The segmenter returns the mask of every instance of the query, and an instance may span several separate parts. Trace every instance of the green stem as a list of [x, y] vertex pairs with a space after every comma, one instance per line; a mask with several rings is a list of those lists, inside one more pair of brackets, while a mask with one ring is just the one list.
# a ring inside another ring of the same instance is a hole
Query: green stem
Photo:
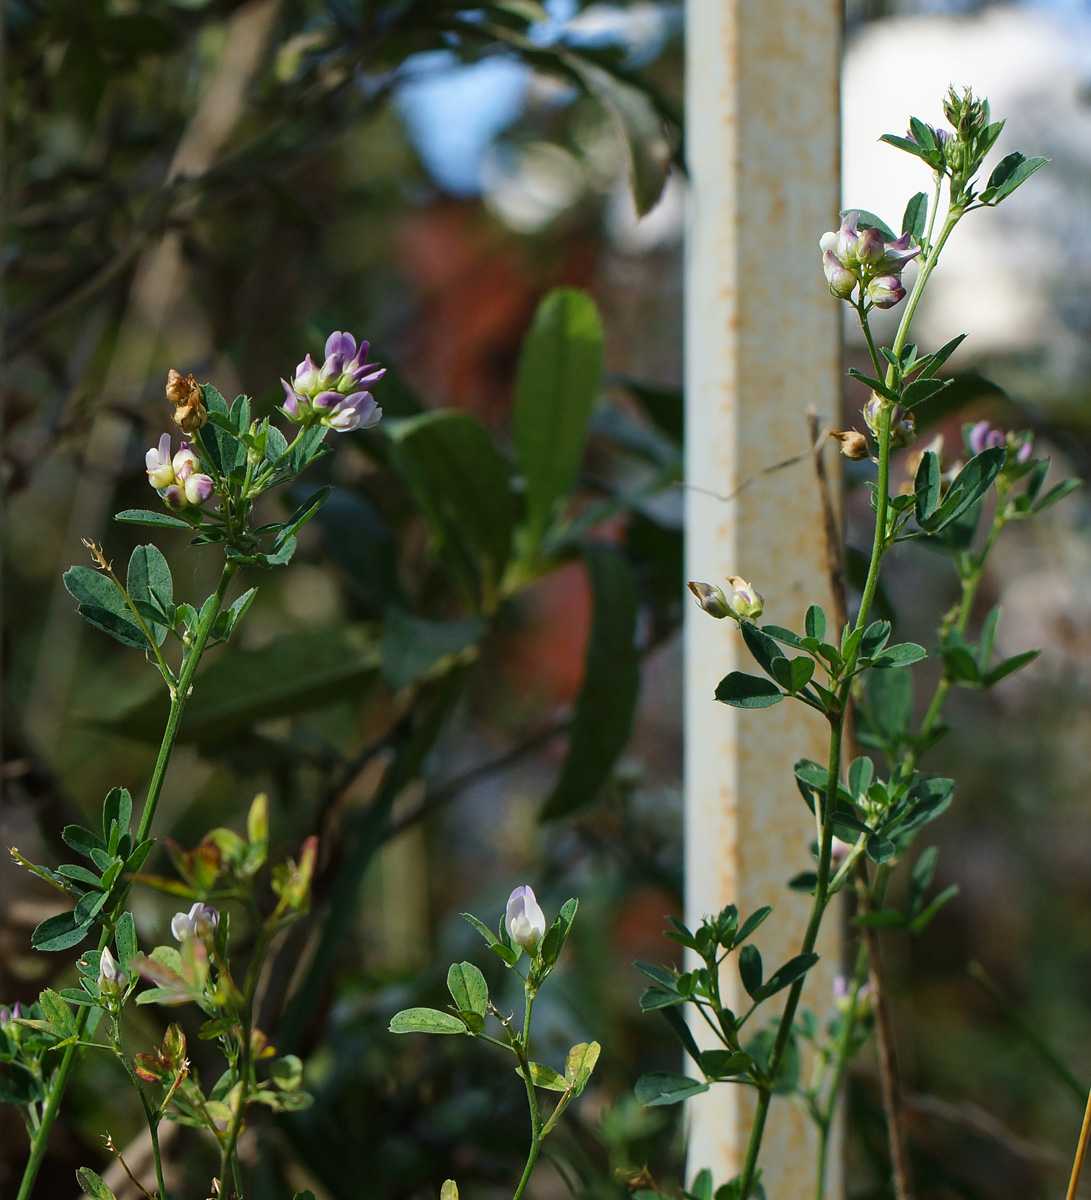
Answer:
[[[831, 719], [831, 730], [826, 793], [823, 808], [823, 823], [814, 899], [810, 917], [800, 949], [801, 954], [811, 953], [816, 943], [822, 920], [829, 898], [830, 867], [833, 835], [844, 725], [844, 708], [842, 712]], [[791, 985], [770, 1056], [764, 1084], [760, 1086], [758, 1101], [741, 1177], [740, 1200], [747, 1200], [753, 1183], [774, 1085], [784, 1057], [804, 983], [805, 975]], [[847, 698], [847, 683], [842, 692], [842, 700]]]
[[542, 1124], [529, 1065], [529, 1039], [531, 1015], [536, 992], [527, 984], [525, 990], [526, 1001], [523, 1032], [521, 1040], [512, 1042], [522, 1069], [527, 1095], [531, 1121], [531, 1143], [526, 1163], [521, 1177], [513, 1196], [513, 1200], [520, 1200], [529, 1182], [540, 1151], [542, 1136]]
[[[224, 567], [217, 589], [204, 606], [193, 644], [182, 666], [157, 759], [134, 840], [135, 845], [146, 839], [161, 793], [171, 755], [180, 727], [183, 713], [191, 688], [193, 678], [231, 580], [239, 568], [228, 561]], [[73, 1043], [66, 1047], [61, 1063], [50, 1087], [39, 1127], [31, 1143], [30, 1153], [16, 1200], [29, 1200], [46, 1151], [48, 1138], [74, 1065], [77, 1045]], [[127, 901], [130, 883], [123, 888], [109, 915], [103, 922], [104, 928], [99, 943], [100, 951], [108, 944], [112, 930]], [[82, 1005], [76, 1017], [77, 1035], [83, 1037], [91, 1009]]]

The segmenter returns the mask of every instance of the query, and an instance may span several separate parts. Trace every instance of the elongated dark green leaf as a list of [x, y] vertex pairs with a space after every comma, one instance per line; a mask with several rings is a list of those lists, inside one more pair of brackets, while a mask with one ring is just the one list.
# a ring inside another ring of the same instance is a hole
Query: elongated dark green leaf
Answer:
[[744, 642], [757, 663], [771, 677], [776, 678], [773, 672], [773, 662], [779, 659], [784, 660], [785, 656], [774, 638], [763, 632], [752, 622], [742, 622], [741, 631]]
[[509, 466], [488, 430], [473, 418], [462, 412], [438, 411], [392, 423], [387, 431], [395, 451], [395, 459], [407, 479], [412, 495], [428, 521], [440, 552], [446, 555], [467, 590], [495, 591], [509, 558], [513, 524], [513, 502]]
[[818, 954], [808, 953], [795, 956], [777, 970], [761, 988], [759, 994], [761, 999], [766, 999], [803, 976], [818, 960]]
[[732, 672], [718, 683], [714, 697], [721, 702], [733, 707], [742, 708], [765, 708], [780, 702], [784, 698], [781, 690], [773, 681], [739, 672]]
[[395, 541], [389, 528], [372, 504], [363, 497], [343, 489], [336, 489], [317, 514], [316, 523], [321, 530], [328, 555], [343, 572], [356, 592], [376, 615], [382, 615], [390, 606], [406, 607], [408, 603], [399, 579]]
[[639, 1102], [647, 1107], [672, 1105], [709, 1090], [708, 1083], [675, 1073], [657, 1072], [640, 1077], [635, 1086], [634, 1091]]
[[753, 999], [757, 999], [761, 990], [763, 981], [763, 967], [761, 955], [757, 948], [752, 943], [748, 943], [740, 950], [738, 958], [738, 967], [742, 983], [748, 995]]
[[773, 910], [768, 906], [763, 906], [758, 909], [745, 920], [732, 939], [733, 946], [738, 946], [744, 943], [769, 916]]
[[399, 1034], [409, 1033], [448, 1034], [466, 1034], [468, 1030], [466, 1024], [457, 1016], [434, 1009], [423, 1007], [417, 1007], [400, 1011], [391, 1018], [389, 1025], [389, 1032]]
[[702, 1067], [709, 1078], [720, 1079], [738, 1075], [749, 1070], [753, 1063], [751, 1056], [744, 1052], [733, 1052], [729, 1050], [713, 1050], [702, 1051]]
[[77, 925], [72, 912], [67, 912], [48, 918], [39, 924], [33, 932], [31, 942], [35, 949], [49, 952], [69, 949], [85, 939], [90, 929], [90, 925]]
[[192, 523], [170, 514], [146, 510], [130, 510], [121, 511], [115, 515], [114, 519], [119, 522], [157, 527], [178, 528], [189, 530], [195, 528]]
[[990, 687], [1035, 659], [1039, 654], [1040, 650], [1029, 650], [1004, 660], [985, 675], [983, 682], [986, 687]]
[[941, 492], [941, 475], [938, 457], [935, 452], [930, 450], [923, 453], [915, 478], [915, 510], [918, 523], [923, 527], [931, 519], [939, 504]]
[[902, 395], [902, 403], [905, 408], [909, 409], [930, 399], [951, 385], [953, 381], [949, 379], [941, 380], [929, 377], [922, 377], [906, 385]]
[[127, 831], [131, 822], [132, 808], [131, 796], [127, 789], [117, 787], [112, 789], [104, 800], [102, 818], [104, 842], [108, 841], [112, 822], [116, 821], [122, 833]]
[[658, 203], [670, 171], [671, 149], [664, 133], [663, 122], [646, 94], [578, 53], [564, 54], [564, 62], [592, 96], [596, 97], [613, 116], [628, 153], [630, 184], [634, 203], [638, 216], [642, 216]]
[[874, 659], [872, 666], [878, 669], [886, 669], [907, 666], [922, 660], [928, 656], [923, 647], [913, 643], [903, 643], [887, 647], [880, 656]]
[[[227, 740], [256, 721], [272, 716], [284, 716], [326, 705], [359, 692], [360, 688], [378, 674], [380, 650], [370, 633], [352, 627], [281, 636], [258, 650], [228, 649], [197, 676], [194, 688], [201, 701], [188, 707], [179, 733], [182, 741], [209, 743]], [[158, 690], [153, 696], [128, 707], [101, 722], [131, 738], [159, 742], [169, 706]]]
[[920, 242], [924, 232], [928, 214], [929, 200], [926, 192], [917, 192], [908, 202], [904, 213], [902, 225], [902, 233], [909, 232], [915, 243]]
[[961, 334], [948, 342], [932, 355], [928, 359], [927, 363], [921, 372], [919, 378], [931, 378], [947, 360], [958, 346], [965, 340], [966, 334]]
[[602, 327], [594, 302], [583, 292], [568, 287], [552, 291], [540, 304], [522, 350], [517, 376], [512, 422], [513, 439], [526, 487], [528, 548], [536, 546], [573, 488], [583, 456], [591, 410], [598, 393], [602, 367]]
[[891, 145], [928, 162], [929, 158], [928, 152], [910, 139], [890, 134], [885, 134], [880, 136], [879, 141]]
[[64, 574], [63, 579], [66, 588], [79, 602], [78, 610], [85, 620], [125, 644], [140, 649], [148, 648], [147, 639], [132, 616], [119, 589], [107, 576], [98, 571], [82, 566], [74, 566]]
[[561, 774], [541, 814], [544, 820], [563, 815], [592, 803], [611, 773], [630, 736], [640, 681], [639, 664], [635, 639], [636, 589], [628, 563], [618, 552], [606, 546], [586, 546], [584, 554], [593, 605], [591, 629], [585, 661], [584, 675], [574, 712], [568, 748]]
[[130, 912], [126, 911], [118, 920], [115, 930], [115, 945], [117, 952], [117, 961], [122, 970], [128, 973], [130, 961], [137, 951], [137, 941], [134, 918]]
[[288, 540], [296, 535], [320, 510], [332, 492], [332, 484], [320, 488], [298, 507], [278, 534], [274, 542], [274, 550], [281, 548]]
[[1049, 162], [1048, 158], [1040, 157], [1028, 158], [1020, 152], [1016, 151], [1009, 154], [998, 163], [990, 176], [987, 186], [981, 195], [981, 202], [988, 204], [995, 204], [1006, 198], [1034, 173]]
[[381, 650], [383, 676], [393, 691], [398, 691], [426, 677], [429, 673], [454, 656], [465, 654], [481, 640], [487, 629], [485, 621], [477, 616], [449, 622], [436, 622], [413, 616], [398, 609], [391, 609], [383, 623]]

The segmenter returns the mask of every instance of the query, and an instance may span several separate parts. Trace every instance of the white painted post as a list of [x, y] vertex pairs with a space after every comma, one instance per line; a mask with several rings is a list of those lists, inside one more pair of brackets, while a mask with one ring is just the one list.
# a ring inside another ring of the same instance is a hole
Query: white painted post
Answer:
[[[804, 411], [813, 404], [829, 428], [839, 410], [841, 314], [823, 279], [817, 239], [835, 225], [839, 201], [839, 61], [843, 0], [687, 0], [687, 144], [692, 186], [686, 294], [686, 475], [687, 578], [721, 583], [728, 574], [742, 575], [766, 596], [765, 620], [799, 629], [809, 601], [831, 609], [819, 492], [810, 458], [770, 475], [759, 471], [808, 448]], [[744, 916], [766, 903], [775, 909], [756, 940], [770, 969], [798, 952], [810, 899], [787, 891], [787, 879], [813, 865], [807, 848], [816, 831], [792, 781], [792, 763], [803, 755], [825, 762], [828, 731], [820, 716], [792, 701], [756, 713], [729, 709], [712, 699], [716, 682], [732, 669], [757, 672], [732, 622], [712, 620], [694, 607], [687, 616], [685, 636], [686, 908], [691, 924], [733, 902]], [[722, 1083], [690, 1103], [689, 1176], [709, 1166], [718, 1185], [739, 1172], [745, 1152], [754, 1100], [751, 1090]], [[813, 1194], [817, 1137], [799, 1109], [774, 1098], [761, 1157], [768, 1200], [797, 1200]], [[801, 1007], [825, 1012], [840, 961], [835, 909], [817, 947], [823, 959], [808, 977]], [[725, 975], [727, 1002], [738, 1012], [744, 998], [733, 959]], [[831, 1177], [827, 1196], [839, 1194], [840, 1179]]]

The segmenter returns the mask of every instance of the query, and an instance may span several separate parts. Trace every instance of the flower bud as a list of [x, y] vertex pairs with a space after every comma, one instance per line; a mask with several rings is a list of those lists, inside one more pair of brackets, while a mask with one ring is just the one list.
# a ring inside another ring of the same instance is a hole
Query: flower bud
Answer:
[[874, 306], [881, 309], [888, 309], [899, 303], [906, 296], [906, 291], [901, 282], [900, 275], [888, 274], [873, 278], [866, 286], [867, 297]]
[[1009, 456], [1013, 454], [1016, 461], [1021, 465], [1029, 461], [1033, 451], [1033, 434], [1029, 431], [1024, 431], [1020, 433], [1009, 433], [1007, 437], [1007, 444]]
[[830, 430], [827, 435], [838, 440], [840, 444], [840, 453], [849, 460], [858, 461], [868, 458], [870, 453], [866, 436], [856, 430], [838, 431]]
[[195, 936], [205, 940], [214, 935], [218, 926], [220, 917], [216, 908], [198, 901], [191, 908], [188, 913], [180, 912], [175, 914], [171, 921], [171, 933], [180, 942]]
[[752, 620], [762, 615], [764, 604], [763, 596], [749, 583], [739, 576], [729, 576], [727, 582], [731, 585], [732, 594], [728, 599], [728, 604], [737, 617], [743, 620]]
[[840, 299], [848, 299], [851, 295], [858, 282], [857, 276], [845, 266], [832, 250], [825, 250], [823, 256], [823, 270], [830, 289], [831, 294]]
[[187, 443], [183, 442], [179, 450], [174, 456], [172, 462], [173, 471], [178, 481], [184, 482], [201, 466], [198, 457], [190, 448]]
[[191, 433], [202, 427], [207, 422], [208, 416], [203, 399], [203, 392], [192, 374], [184, 378], [177, 370], [170, 369], [166, 389], [167, 398], [176, 406], [173, 418], [176, 424], [186, 433]]
[[903, 448], [912, 445], [916, 438], [915, 419], [912, 413], [906, 413], [902, 406], [886, 399], [873, 391], [863, 410], [865, 422], [876, 440], [880, 441], [880, 418], [885, 405], [891, 408], [890, 433], [890, 445], [895, 448]]
[[687, 585], [703, 611], [719, 620], [733, 614], [722, 588], [707, 583], [690, 581]]
[[877, 228], [872, 227], [861, 232], [856, 244], [856, 256], [861, 264], [867, 266], [874, 266], [882, 260], [884, 253], [884, 244], [882, 235]]
[[101, 992], [108, 996], [118, 996], [127, 981], [127, 976], [121, 969], [114, 959], [108, 947], [104, 947], [100, 955], [98, 985]]
[[529, 953], [533, 953], [545, 935], [546, 929], [546, 920], [543, 912], [536, 899], [533, 889], [528, 884], [515, 888], [508, 899], [506, 910], [506, 926], [512, 941]]
[[198, 506], [204, 504], [212, 495], [214, 488], [214, 481], [208, 475], [200, 473], [190, 475], [184, 480], [183, 489], [186, 502], [190, 505]]
[[857, 265], [856, 247], [860, 236], [857, 229], [860, 213], [855, 211], [846, 213], [838, 230], [825, 233], [820, 240], [820, 248], [824, 251], [832, 251], [841, 262], [850, 269]]

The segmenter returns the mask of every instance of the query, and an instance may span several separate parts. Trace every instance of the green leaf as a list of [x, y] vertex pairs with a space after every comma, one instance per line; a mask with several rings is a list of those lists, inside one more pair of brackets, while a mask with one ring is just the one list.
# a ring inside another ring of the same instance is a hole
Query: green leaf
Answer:
[[158, 527], [177, 528], [192, 530], [195, 526], [190, 522], [170, 514], [148, 510], [130, 509], [116, 513], [113, 519], [119, 522]]
[[596, 1040], [589, 1043], [579, 1043], [571, 1047], [566, 1055], [565, 1070], [565, 1077], [576, 1096], [582, 1093], [593, 1072], [601, 1053], [601, 1046]]
[[993, 205], [997, 204], [1011, 194], [1034, 173], [1051, 160], [1043, 157], [1028, 158], [1020, 152], [1016, 151], [1004, 157], [994, 169], [985, 188], [980, 197], [982, 203]]
[[486, 925], [470, 913], [461, 913], [462, 917], [476, 929], [483, 937], [491, 950], [510, 966], [517, 961], [518, 956], [512, 949], [500, 942], [496, 936]]
[[1040, 650], [1029, 650], [1004, 660], [986, 674], [982, 682], [987, 689], [1000, 681], [1035, 659], [1040, 654]]
[[952, 483], [946, 498], [936, 511], [922, 526], [927, 532], [936, 533], [948, 525], [983, 497], [1003, 467], [1006, 459], [1006, 450], [1002, 447], [991, 447], [971, 459]]
[[72, 912], [65, 912], [49, 918], [40, 923], [32, 933], [31, 944], [36, 949], [47, 952], [53, 952], [68, 949], [83, 941], [90, 929], [90, 925], [81, 925], [77, 923]]
[[383, 623], [381, 649], [382, 674], [392, 691], [397, 692], [425, 678], [435, 670], [457, 657], [464, 657], [477, 646], [487, 631], [487, 624], [480, 616], [445, 622], [432, 621], [411, 615], [395, 608], [389, 611]]
[[63, 579], [66, 588], [79, 602], [78, 611], [88, 622], [124, 644], [140, 649], [148, 649], [147, 639], [127, 608], [122, 593], [108, 577], [90, 568], [75, 565], [64, 574]]
[[866, 375], [854, 368], [849, 368], [847, 374], [865, 384], [872, 390], [884, 397], [896, 403], [901, 403], [900, 394], [889, 387], [882, 381]]
[[[245, 461], [246, 449], [233, 434], [211, 419], [199, 432], [200, 444], [218, 472], [225, 477]], [[224, 418], [228, 428], [233, 427], [229, 407], [223, 396], [213, 385], [207, 383], [202, 385], [204, 401], [210, 415], [218, 414]]]
[[629, 565], [620, 553], [604, 545], [587, 545], [583, 552], [593, 604], [591, 625], [580, 692], [576, 702], [565, 761], [553, 791], [542, 810], [542, 819], [552, 819], [592, 804], [609, 777], [630, 736], [640, 683], [639, 659], [636, 643], [637, 592]]
[[63, 1038], [71, 1037], [77, 1033], [76, 1021], [70, 1008], [63, 998], [54, 991], [47, 989], [39, 995], [39, 1002], [46, 1019], [59, 1036]]
[[758, 999], [763, 984], [763, 967], [761, 955], [756, 946], [748, 943], [742, 947], [738, 957], [738, 967], [742, 983], [748, 995], [753, 999]]
[[891, 622], [884, 620], [871, 622], [865, 630], [861, 639], [859, 648], [861, 656], [867, 658], [874, 658], [885, 646], [891, 632]]
[[[448, 1179], [441, 1185], [440, 1200], [459, 1200], [459, 1193], [457, 1185], [454, 1180]], [[311, 1195], [311, 1200], [314, 1200], [313, 1195]], [[301, 1200], [297, 1195], [296, 1200]]]
[[917, 193], [908, 201], [904, 214], [902, 224], [902, 233], [909, 232], [914, 242], [919, 244], [924, 234], [928, 215], [929, 201], [928, 194], [922, 191]]
[[807, 636], [820, 642], [825, 638], [826, 626], [826, 618], [823, 610], [820, 606], [812, 604], [808, 609], [805, 618], [805, 631]]
[[130, 962], [138, 947], [134, 919], [131, 912], [125, 911], [120, 917], [115, 928], [115, 945], [117, 952], [117, 961], [122, 970], [128, 973]]
[[116, 1200], [115, 1194], [105, 1183], [98, 1174], [86, 1167], [81, 1167], [76, 1172], [77, 1181], [84, 1194], [94, 1200]]
[[540, 951], [540, 959], [544, 968], [548, 970], [554, 966], [567, 939], [575, 915], [578, 908], [578, 899], [570, 898], [562, 907], [558, 916], [545, 934]]
[[[565, 1077], [547, 1065], [531, 1061], [529, 1064], [531, 1081], [534, 1086], [557, 1092], [567, 1092], [569, 1085]], [[522, 1068], [516, 1067], [516, 1072], [522, 1076]]]
[[903, 391], [901, 403], [906, 409], [910, 409], [930, 399], [951, 385], [953, 381], [949, 379], [939, 380], [929, 377], [923, 377], [915, 380], [907, 385]]
[[395, 459], [407, 480], [412, 495], [431, 528], [439, 552], [446, 557], [466, 593], [494, 594], [509, 559], [514, 516], [509, 464], [498, 449], [490, 431], [463, 412], [439, 411], [391, 423], [387, 429], [395, 454]]
[[739, 672], [733, 672], [720, 681], [715, 692], [715, 698], [721, 702], [733, 707], [742, 708], [766, 708], [783, 700], [783, 694], [778, 686], [772, 681]]
[[89, 624], [106, 633], [122, 644], [137, 649], [145, 650], [149, 648], [149, 643], [142, 630], [131, 616], [120, 616], [109, 610], [93, 605], [79, 604], [77, 611]]
[[893, 671], [869, 671], [866, 676], [865, 688], [869, 705], [870, 715], [887, 742], [892, 742], [905, 735], [912, 715], [913, 697], [913, 686], [911, 674]]
[[958, 884], [951, 884], [937, 895], [927, 906], [910, 921], [909, 926], [910, 933], [917, 934], [923, 931], [944, 905], [958, 895], [960, 890]]
[[452, 1014], [425, 1007], [416, 1007], [400, 1011], [392, 1017], [389, 1024], [389, 1032], [397, 1034], [412, 1033], [445, 1034], [468, 1034], [467, 1025], [458, 1017]]
[[702, 1068], [710, 1079], [722, 1079], [748, 1072], [753, 1064], [751, 1056], [744, 1051], [714, 1050], [702, 1051]]
[[290, 538], [294, 537], [318, 512], [333, 491], [332, 485], [325, 485], [319, 489], [299, 506], [290, 518], [288, 522], [278, 533], [274, 541], [274, 551], [282, 548]]
[[593, 301], [583, 292], [567, 287], [550, 292], [540, 304], [522, 350], [517, 376], [512, 419], [513, 440], [526, 488], [528, 550], [535, 548], [555, 518], [558, 506], [566, 501], [576, 481], [583, 456], [591, 412], [600, 386], [603, 335], [599, 316]]
[[683, 1003], [685, 998], [677, 992], [658, 987], [649, 987], [642, 993], [639, 1002], [641, 1011], [651, 1011], [673, 1006]]
[[758, 909], [745, 920], [732, 939], [732, 946], [738, 946], [743, 944], [769, 916], [773, 910], [768, 906], [763, 906]]
[[327, 554], [345, 576], [353, 589], [373, 613], [380, 615], [391, 607], [407, 607], [408, 603], [399, 578], [396, 543], [390, 529], [375, 507], [364, 497], [344, 489], [336, 489], [317, 514], [316, 523], [321, 531]]
[[447, 978], [448, 989], [459, 1013], [472, 1013], [482, 1018], [487, 1015], [489, 994], [487, 984], [481, 971], [472, 963], [464, 961], [450, 967]]
[[919, 378], [924, 379], [933, 377], [939, 369], [965, 339], [966, 334], [961, 334], [952, 339], [927, 359], [927, 363], [920, 372]]
[[614, 119], [628, 153], [630, 186], [637, 214], [642, 217], [653, 208], [662, 194], [671, 167], [671, 151], [663, 130], [663, 123], [645, 92], [591, 62], [584, 55], [562, 52], [563, 62], [590, 94], [601, 102]]
[[678, 1074], [666, 1072], [656, 1072], [639, 1077], [634, 1089], [638, 1102], [648, 1107], [673, 1105], [709, 1090], [708, 1083]]
[[741, 624], [740, 629], [745, 643], [751, 654], [762, 670], [775, 679], [773, 664], [777, 659], [784, 660], [785, 655], [774, 639], [763, 632], [749, 620]]
[[[270, 717], [281, 717], [328, 705], [347, 696], [359, 697], [362, 685], [379, 673], [380, 649], [364, 629], [345, 627], [311, 632], [286, 634], [257, 649], [230, 648], [199, 673], [193, 686], [200, 702], [189, 705], [181, 725], [180, 741], [207, 744], [228, 741], [255, 722]], [[158, 688], [150, 699], [141, 699], [100, 723], [131, 737], [158, 744], [167, 717], [168, 703]]]
[[940, 502], [941, 492], [941, 473], [937, 454], [933, 451], [928, 450], [923, 453], [915, 478], [915, 513], [919, 525], [924, 528], [935, 512]]
[[157, 620], [156, 636], [157, 644], [161, 643], [166, 634], [166, 627], [170, 622], [174, 605], [173, 598], [173, 582], [168, 564], [161, 552], [153, 545], [141, 545], [134, 549], [129, 561], [126, 586], [133, 603], [146, 605], [162, 614]]
[[778, 969], [761, 988], [759, 994], [755, 999], [766, 999], [793, 983], [804, 975], [818, 960], [819, 956], [813, 953], [807, 953], [794, 956]]
[[1047, 492], [1033, 507], [1033, 511], [1037, 513], [1056, 503], [1082, 486], [1082, 480], [1076, 479], [1069, 479], [1058, 484]]
[[896, 850], [895, 844], [891, 839], [873, 834], [866, 839], [865, 848], [868, 857], [877, 863], [883, 863], [894, 857]]
[[927, 658], [927, 653], [922, 646], [912, 643], [904, 643], [887, 647], [880, 656], [873, 660], [872, 666], [877, 669], [887, 669], [908, 666]]
[[105, 851], [105, 842], [101, 840], [98, 834], [81, 826], [71, 825], [63, 827], [61, 836], [66, 845], [89, 858], [94, 850]]
[[104, 801], [102, 816], [103, 838], [105, 842], [109, 842], [111, 827], [115, 820], [122, 833], [128, 831], [131, 820], [132, 810], [132, 802], [130, 794], [127, 789], [120, 787], [114, 787], [108, 794]]
[[891, 145], [917, 157], [931, 164], [929, 153], [922, 147], [908, 138], [890, 134], [880, 135], [879, 141]]

